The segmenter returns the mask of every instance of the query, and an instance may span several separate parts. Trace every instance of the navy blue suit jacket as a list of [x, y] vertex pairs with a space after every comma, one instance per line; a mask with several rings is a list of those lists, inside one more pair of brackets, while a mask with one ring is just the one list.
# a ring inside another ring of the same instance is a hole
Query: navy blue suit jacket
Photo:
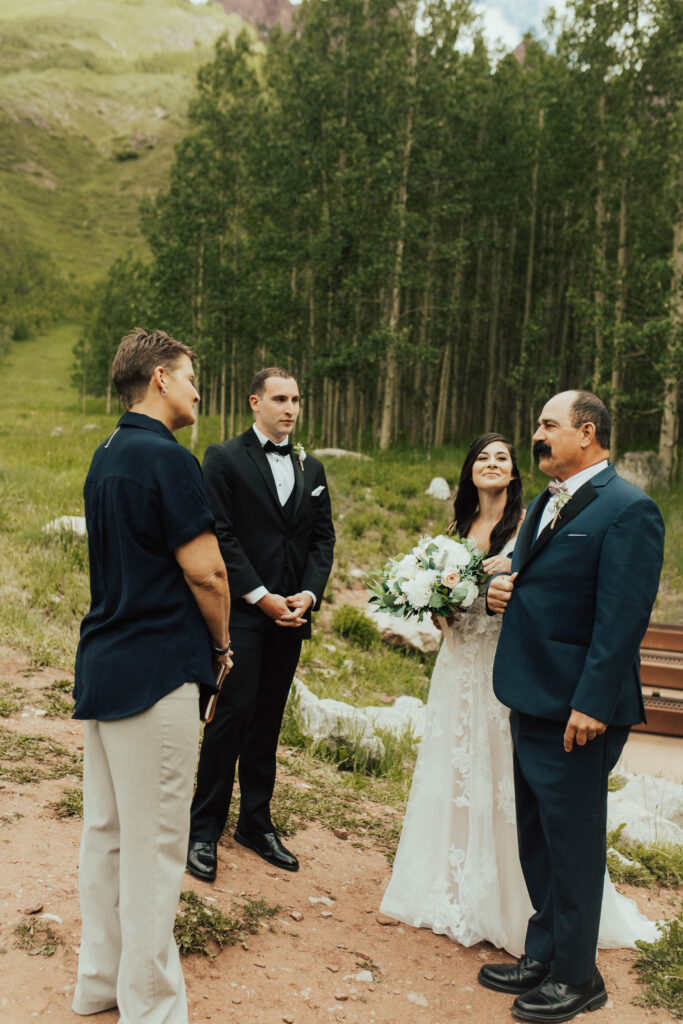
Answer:
[[572, 708], [612, 725], [632, 725], [645, 720], [641, 691], [639, 649], [656, 595], [663, 558], [664, 526], [657, 504], [643, 491], [620, 478], [611, 464], [582, 486], [562, 509], [554, 530], [548, 525], [535, 540], [538, 521], [549, 496], [547, 489], [532, 501], [520, 532], [511, 569], [519, 574], [503, 622], [493, 670], [493, 688], [499, 700], [510, 708], [542, 718], [566, 721]]

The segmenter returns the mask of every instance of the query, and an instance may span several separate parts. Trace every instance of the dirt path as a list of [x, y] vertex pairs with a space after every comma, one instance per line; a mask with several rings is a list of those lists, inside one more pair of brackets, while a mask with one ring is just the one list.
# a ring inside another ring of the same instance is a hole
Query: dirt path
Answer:
[[[219, 849], [219, 872], [216, 884], [209, 887], [186, 876], [186, 884], [229, 914], [234, 894], [261, 897], [281, 907], [280, 913], [242, 946], [228, 948], [215, 958], [184, 958], [191, 1021], [229, 1022], [234, 1024], [310, 1024], [329, 1021], [344, 1024], [449, 1024], [454, 1020], [484, 1024], [511, 1022], [510, 997], [489, 992], [475, 982], [481, 961], [507, 957], [484, 943], [466, 950], [443, 937], [381, 919], [377, 909], [391, 869], [381, 852], [355, 846], [352, 834], [345, 841], [314, 825], [287, 842], [301, 860], [301, 870], [292, 876], [273, 869], [226, 837]], [[37, 1020], [74, 1024], [79, 1019], [69, 1010], [75, 979], [80, 926], [77, 886], [77, 859], [81, 820], [57, 817], [53, 804], [75, 780], [67, 776], [26, 784], [0, 780], [0, 1023], [23, 1024]], [[0, 682], [23, 688], [29, 695], [28, 708], [0, 720], [0, 725], [16, 733], [50, 736], [72, 754], [82, 748], [81, 725], [67, 719], [38, 716], [30, 703], [50, 682], [64, 677], [63, 671], [32, 671], [23, 657], [0, 648]], [[674, 1019], [663, 1010], [650, 1011], [631, 1003], [640, 990], [632, 965], [636, 954], [627, 950], [601, 952], [599, 961], [611, 998], [592, 1024], [661, 1024]], [[55, 918], [48, 921], [61, 940], [53, 956], [31, 955], [15, 946], [14, 930], [24, 911], [37, 909]], [[627, 889], [650, 918], [672, 915], [671, 893]], [[115, 1024], [119, 1017], [114, 1012], [97, 1015], [100, 1024]]]

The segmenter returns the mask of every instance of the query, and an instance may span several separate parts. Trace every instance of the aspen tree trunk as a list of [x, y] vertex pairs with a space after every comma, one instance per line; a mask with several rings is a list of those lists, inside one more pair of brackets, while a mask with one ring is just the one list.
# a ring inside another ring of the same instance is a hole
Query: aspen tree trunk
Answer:
[[[201, 336], [202, 326], [203, 282], [203, 268], [204, 246], [202, 241], [199, 246], [198, 257], [196, 288], [194, 298], [194, 318], [193, 341], [196, 347]], [[190, 447], [193, 451], [197, 448], [199, 433], [199, 417], [197, 415], [191, 429]]]
[[673, 272], [671, 290], [671, 326], [667, 348], [667, 367], [663, 381], [663, 403], [659, 442], [659, 457], [671, 480], [673, 480], [677, 466], [679, 427], [678, 407], [679, 403], [680, 375], [676, 372], [677, 362], [676, 357], [680, 347], [683, 330], [683, 152], [679, 160], [679, 200], [673, 238]]
[[225, 441], [227, 436], [227, 360], [224, 342], [221, 362], [220, 385], [220, 442]]
[[606, 263], [606, 245], [604, 183], [604, 154], [602, 150], [605, 120], [605, 94], [600, 97], [598, 112], [600, 128], [600, 148], [597, 165], [597, 188], [595, 205], [596, 215], [597, 254], [596, 286], [594, 292], [595, 318], [595, 349], [592, 386], [594, 391], [599, 390], [602, 373], [603, 351], [604, 339], [603, 320], [605, 299], [603, 279]]
[[[441, 367], [434, 431], [434, 447], [444, 445], [449, 396], [451, 392], [451, 382], [454, 360], [454, 330], [459, 330], [460, 315], [459, 315], [462, 290], [462, 282], [464, 270], [463, 261], [459, 254], [458, 261], [453, 277], [453, 282], [450, 299], [450, 311], [447, 332], [448, 339], [444, 351]], [[464, 221], [461, 221], [459, 235], [461, 241], [464, 236]], [[456, 318], [453, 313], [457, 303], [458, 313]], [[454, 329], [454, 320], [458, 322]]]
[[521, 439], [524, 377], [527, 356], [528, 328], [531, 312], [535, 257], [535, 239], [537, 218], [538, 196], [538, 180], [540, 141], [544, 123], [544, 108], [539, 110], [538, 137], [532, 176], [530, 230], [526, 277], [524, 311], [522, 327], [519, 361], [522, 376], [519, 382], [515, 399], [514, 420], [514, 445], [518, 450]]
[[611, 448], [611, 457], [613, 461], [617, 459], [619, 447], [619, 431], [620, 423], [619, 400], [623, 385], [623, 324], [626, 305], [627, 289], [627, 276], [629, 253], [627, 243], [627, 180], [625, 176], [622, 178], [620, 204], [618, 260], [619, 290], [615, 313], [614, 351], [611, 378], [610, 413], [612, 421]]
[[[405, 241], [408, 172], [413, 141], [413, 125], [414, 109], [411, 101], [407, 111], [401, 175], [397, 198], [398, 232], [394, 254], [393, 281], [390, 297], [388, 324], [390, 338], [385, 367], [385, 389], [382, 410], [379, 444], [380, 450], [386, 450], [391, 442], [394, 425], [394, 412], [398, 389], [398, 359], [395, 347], [391, 340], [397, 332], [400, 312], [401, 280]], [[416, 39], [414, 33], [409, 62], [409, 81], [412, 89], [415, 83], [416, 61]]]
[[[472, 308], [472, 318], [470, 323], [469, 340], [466, 350], [465, 366], [463, 375], [465, 387], [472, 378], [475, 354], [478, 349], [480, 337], [481, 307], [480, 295], [483, 287], [483, 271], [485, 247], [483, 241], [477, 245], [477, 254], [474, 293], [474, 300]], [[469, 430], [470, 421], [474, 418], [478, 424], [481, 420], [481, 409], [474, 407], [472, 402], [465, 402], [461, 426], [466, 423]], [[484, 217], [482, 223], [481, 239], [486, 238], [488, 220]]]
[[233, 336], [231, 347], [230, 378], [230, 438], [235, 437], [238, 431], [236, 419], [237, 391], [236, 341]]
[[111, 407], [112, 385], [111, 376], [108, 376], [107, 380], [107, 384], [105, 402], [105, 408], [106, 414], [111, 414]]
[[487, 366], [486, 373], [486, 392], [484, 416], [484, 429], [487, 433], [492, 430], [494, 399], [498, 384], [497, 348], [499, 315], [501, 298], [501, 266], [502, 258], [500, 248], [500, 232], [497, 217], [494, 221], [492, 237], [493, 251], [491, 280], [492, 296], [492, 308], [489, 324]]
[[[308, 314], [308, 349], [311, 369], [313, 368], [316, 338], [315, 301], [315, 282], [313, 266], [309, 263], [308, 272], [309, 293]], [[307, 384], [308, 392], [307, 398], [308, 410], [308, 433], [307, 438], [308, 446], [312, 448], [315, 444], [315, 433], [317, 401], [313, 386], [313, 382], [310, 377]], [[309, 252], [312, 251], [312, 232], [309, 227]]]

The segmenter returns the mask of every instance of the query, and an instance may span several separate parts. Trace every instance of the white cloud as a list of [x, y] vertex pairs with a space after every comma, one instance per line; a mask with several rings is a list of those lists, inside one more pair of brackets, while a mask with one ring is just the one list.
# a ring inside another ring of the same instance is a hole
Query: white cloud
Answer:
[[506, 49], [514, 49], [522, 39], [522, 33], [517, 25], [509, 20], [498, 5], [482, 2], [473, 3], [474, 10], [481, 17], [484, 35], [488, 43], [494, 47], [500, 40]]

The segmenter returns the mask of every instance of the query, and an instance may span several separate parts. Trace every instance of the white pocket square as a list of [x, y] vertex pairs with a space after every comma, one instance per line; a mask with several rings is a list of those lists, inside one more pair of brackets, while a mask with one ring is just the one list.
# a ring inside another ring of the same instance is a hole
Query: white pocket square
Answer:
[[325, 486], [324, 485], [320, 485], [314, 489], [311, 493], [311, 497], [317, 497], [322, 493], [325, 488]]

